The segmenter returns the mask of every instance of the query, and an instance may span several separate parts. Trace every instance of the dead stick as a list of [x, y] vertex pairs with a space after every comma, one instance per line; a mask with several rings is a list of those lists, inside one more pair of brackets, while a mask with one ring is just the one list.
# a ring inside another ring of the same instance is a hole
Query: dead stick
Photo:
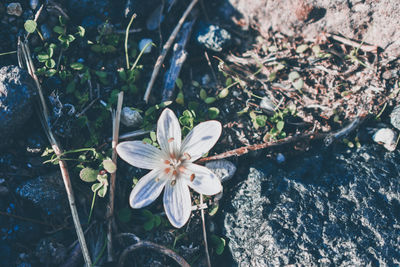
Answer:
[[[204, 209], [202, 209], [200, 210], [201, 214], [202, 224], [203, 236], [205, 248], [205, 250], [207, 262], [208, 267], [211, 267], [210, 254], [209, 256], [208, 247], [207, 237], [205, 223]], [[203, 196], [204, 195], [200, 194], [200, 207], [203, 203]]]
[[146, 103], [147, 103], [153, 86], [159, 72], [161, 66], [167, 54], [177, 35], [184, 22], [191, 11], [195, 5], [198, 1], [199, 0], [192, 0], [191, 4], [188, 6], [178, 23], [165, 44], [161, 53], [157, 59], [155, 66], [152, 73], [151, 78], [147, 87], [143, 98]]
[[305, 134], [298, 136], [290, 137], [273, 142], [268, 142], [246, 146], [231, 150], [224, 152], [220, 154], [208, 157], [203, 158], [197, 161], [197, 163], [202, 163], [214, 160], [217, 160], [226, 158], [234, 156], [240, 156], [246, 154], [250, 151], [253, 151], [263, 149], [270, 147], [274, 147], [280, 145], [287, 144], [301, 140], [307, 138], [315, 140], [316, 139], [321, 139], [328, 135], [326, 134]]
[[377, 53], [378, 47], [379, 46], [373, 45], [368, 45], [354, 41], [348, 39], [334, 34], [332, 34], [326, 33], [327, 37], [330, 37], [337, 41], [341, 42], [344, 44], [354, 47], [359, 48], [364, 51], [367, 52]]
[[250, 151], [254, 151], [272, 147], [274, 147], [299, 141], [307, 139], [312, 140], [317, 140], [324, 139], [325, 147], [331, 145], [334, 141], [347, 135], [360, 126], [368, 117], [368, 113], [362, 113], [356, 117], [353, 121], [344, 127], [334, 132], [326, 133], [308, 133], [296, 136], [289, 137], [272, 142], [268, 142], [246, 146], [224, 152], [220, 154], [204, 158], [198, 160], [197, 163], [202, 163], [214, 160], [222, 159], [234, 156], [240, 156], [246, 154]]
[[[110, 190], [108, 212], [108, 226], [107, 243], [108, 261], [111, 262], [113, 261], [113, 251], [112, 232], [112, 228], [114, 220], [113, 221], [114, 215], [114, 210], [115, 190], [116, 176], [116, 172], [111, 174], [110, 183]], [[123, 90], [118, 95], [117, 108], [113, 117], [113, 128], [112, 151], [112, 160], [115, 165], [117, 165], [117, 156], [116, 147], [118, 143], [119, 131], [121, 111], [122, 107], [123, 99]]]
[[135, 244], [128, 247], [123, 251], [120, 257], [118, 264], [120, 267], [124, 266], [125, 260], [129, 253], [133, 251], [141, 248], [145, 248], [154, 250], [163, 254], [175, 260], [180, 266], [185, 267], [190, 267], [190, 266], [183, 257], [182, 257], [176, 253], [172, 250], [165, 247], [149, 241], [140, 241]]
[[[28, 45], [19, 41], [18, 40], [18, 44], [21, 48], [26, 65], [29, 73], [33, 79], [36, 85], [40, 98], [41, 108], [41, 112], [39, 115], [41, 119], [42, 125], [48, 137], [50, 143], [56, 155], [60, 158], [63, 153], [61, 147], [58, 143], [53, 134], [48, 123], [49, 121], [48, 114], [48, 110], [41, 87], [40, 83], [35, 73], [36, 71], [32, 61]], [[77, 211], [76, 206], [74, 195], [66, 162], [60, 159], [59, 164], [68, 199], [75, 228], [82, 251], [83, 256], [87, 267], [91, 267], [92, 263], [88, 249], [86, 243], [82, 228]]]

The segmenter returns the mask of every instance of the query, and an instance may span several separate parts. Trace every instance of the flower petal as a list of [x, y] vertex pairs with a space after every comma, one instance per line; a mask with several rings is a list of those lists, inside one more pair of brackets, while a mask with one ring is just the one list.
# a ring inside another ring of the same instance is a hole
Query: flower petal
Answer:
[[181, 144], [181, 129], [177, 118], [174, 113], [170, 109], [166, 108], [161, 114], [157, 124], [157, 139], [160, 146], [162, 150], [166, 152], [170, 155], [172, 154], [178, 156], [179, 151]]
[[160, 167], [164, 158], [164, 154], [158, 149], [150, 144], [144, 143], [141, 141], [127, 141], [118, 144], [116, 149], [119, 156], [124, 160], [130, 164], [136, 167], [146, 169], [154, 169]]
[[176, 182], [173, 186], [169, 180], [165, 186], [166, 186], [164, 194], [164, 208], [167, 216], [170, 222], [173, 226], [177, 228], [181, 228], [188, 220], [190, 216], [191, 212], [191, 201], [190, 192], [188, 187], [184, 179], [175, 179]]
[[190, 157], [190, 161], [193, 162], [198, 159], [204, 154], [208, 152], [215, 144], [221, 135], [222, 127], [220, 122], [211, 120], [213, 121], [207, 121], [199, 124], [191, 130], [184, 140], [181, 149], [181, 154], [187, 153]]
[[197, 192], [201, 194], [208, 195], [214, 195], [222, 191], [222, 186], [220, 181], [218, 177], [210, 170], [206, 167], [195, 164], [190, 163], [185, 166], [185, 172], [181, 175], [186, 181], [187, 185]]
[[158, 169], [151, 171], [140, 179], [136, 185], [131, 192], [129, 199], [130, 206], [136, 209], [144, 207], [150, 204], [159, 196], [163, 189], [168, 179], [162, 176], [162, 170]]

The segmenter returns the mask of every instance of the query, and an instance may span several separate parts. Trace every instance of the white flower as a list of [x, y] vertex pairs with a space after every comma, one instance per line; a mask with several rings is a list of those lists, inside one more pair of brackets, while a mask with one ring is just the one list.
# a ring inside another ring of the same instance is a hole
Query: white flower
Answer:
[[219, 138], [222, 130], [221, 124], [217, 121], [208, 121], [197, 124], [181, 143], [181, 129], [177, 118], [173, 112], [169, 109], [165, 109], [162, 113], [158, 121], [157, 128], [157, 139], [160, 146], [161, 150], [149, 144], [144, 143], [140, 141], [129, 141], [120, 143], [117, 147], [117, 151], [120, 157], [131, 165], [141, 168], [153, 170], [141, 178], [130, 194], [129, 200], [131, 207], [136, 209], [144, 207], [152, 203], [161, 193], [165, 186], [165, 190], [163, 198], [165, 212], [169, 220], [174, 227], [180, 228], [186, 223], [190, 216], [191, 212], [191, 198], [188, 186], [201, 194], [208, 195], [213, 195], [219, 193], [222, 189], [221, 183], [219, 179], [215, 174], [205, 167], [193, 163], [212, 148]]

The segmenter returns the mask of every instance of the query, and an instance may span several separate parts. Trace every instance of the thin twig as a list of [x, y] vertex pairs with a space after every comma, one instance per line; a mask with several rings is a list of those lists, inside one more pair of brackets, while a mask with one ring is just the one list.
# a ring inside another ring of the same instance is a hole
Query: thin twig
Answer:
[[[210, 254], [209, 256], [208, 247], [207, 237], [205, 223], [204, 209], [200, 209], [202, 222], [203, 238], [204, 240], [205, 250], [207, 262], [208, 267], [211, 267]], [[204, 195], [200, 194], [200, 207], [203, 203], [203, 196]]]
[[[108, 212], [108, 226], [107, 243], [108, 261], [111, 262], [113, 261], [113, 251], [112, 234], [112, 230], [114, 214], [114, 208], [115, 190], [116, 176], [116, 172], [111, 173], [110, 184], [110, 188]], [[115, 165], [117, 165], [117, 156], [116, 147], [118, 143], [119, 132], [121, 112], [122, 108], [123, 98], [123, 90], [118, 94], [118, 98], [117, 107], [115, 113], [113, 117], [113, 129], [112, 152], [112, 160]]]
[[133, 21], [136, 17], [136, 14], [133, 14], [131, 17], [130, 21], [126, 29], [125, 36], [125, 40], [124, 45], [125, 49], [126, 65], [127, 63], [126, 69], [128, 70], [130, 67], [129, 61], [128, 48], [128, 44], [129, 30], [131, 25]]
[[192, 0], [191, 4], [189, 5], [185, 11], [182, 16], [166, 43], [164, 44], [163, 49], [161, 53], [157, 59], [155, 66], [152, 73], [151, 78], [147, 87], [143, 98], [146, 103], [147, 103], [153, 86], [159, 72], [161, 66], [167, 54], [177, 35], [184, 22], [191, 11], [195, 5], [198, 1], [199, 0]]
[[18, 219], [31, 222], [34, 223], [43, 225], [48, 226], [54, 228], [54, 225], [37, 220], [26, 217], [24, 217], [8, 213], [1, 211], [0, 210], [0, 215], [1, 215]]
[[163, 254], [175, 260], [180, 266], [185, 267], [190, 267], [190, 266], [183, 257], [182, 257], [170, 249], [152, 242], [148, 241], [140, 241], [128, 247], [123, 251], [119, 259], [118, 266], [122, 267], [123, 266], [124, 266], [125, 261], [128, 254], [135, 250], [143, 248], [151, 249]]
[[366, 52], [371, 52], [376, 54], [378, 50], [378, 46], [376, 45], [368, 45], [351, 40], [348, 39], [334, 34], [331, 34], [327, 33], [326, 36], [331, 38], [342, 43], [353, 47], [358, 48]]
[[[24, 43], [19, 40], [17, 45], [21, 47], [20, 51], [23, 52], [22, 53], [29, 73], [33, 79], [36, 85], [37, 90], [40, 97], [40, 102], [41, 112], [39, 115], [41, 119], [42, 125], [48, 137], [50, 143], [57, 157], [61, 157], [63, 151], [57, 141], [49, 125], [49, 115], [48, 110], [43, 93], [41, 87], [40, 83], [35, 73], [36, 71], [32, 61], [31, 56], [28, 45]], [[86, 243], [82, 228], [76, 207], [75, 199], [74, 195], [66, 162], [60, 159], [59, 164], [69, 203], [74, 224], [75, 228], [82, 251], [83, 256], [87, 267], [91, 267], [92, 263]]]
[[218, 80], [215, 72], [213, 68], [207, 52], [207, 51], [204, 52], [205, 56], [205, 57], [207, 61], [207, 63], [211, 71], [215, 82], [219, 85], [220, 85], [220, 81]]
[[337, 131], [328, 133], [308, 133], [296, 136], [292, 136], [282, 139], [275, 141], [266, 142], [259, 144], [250, 145], [227, 151], [217, 155], [212, 156], [199, 159], [196, 163], [202, 163], [214, 160], [222, 159], [234, 156], [241, 156], [245, 154], [249, 153], [249, 151], [254, 151], [278, 146], [292, 143], [297, 142], [303, 140], [319, 140], [324, 139], [325, 146], [328, 146], [338, 139], [343, 137], [351, 132], [360, 126], [368, 117], [366, 113], [363, 113], [355, 118], [351, 123], [342, 128]]

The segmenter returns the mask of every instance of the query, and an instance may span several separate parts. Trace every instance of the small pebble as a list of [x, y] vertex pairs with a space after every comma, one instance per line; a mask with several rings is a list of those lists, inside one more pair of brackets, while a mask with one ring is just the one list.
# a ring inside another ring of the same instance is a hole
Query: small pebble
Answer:
[[231, 40], [231, 36], [229, 32], [224, 29], [223, 29], [216, 25], [212, 25], [208, 24], [210, 25], [202, 25], [196, 35], [196, 40], [197, 38], [198, 43], [202, 45], [208, 49], [212, 50], [216, 52], [221, 52], [225, 46], [226, 47], [229, 44]]
[[47, 41], [48, 40], [51, 38], [51, 33], [52, 33], [51, 29], [46, 25], [48, 24], [42, 24], [40, 27], [41, 32], [44, 39], [45, 40]]
[[143, 52], [145, 54], [147, 54], [151, 52], [152, 48], [152, 47], [151, 43], [153, 42], [152, 39], [145, 38], [143, 39], [139, 42], [139, 50], [142, 51], [145, 47], [148, 43], [149, 44]]
[[206, 163], [205, 166], [213, 172], [214, 172], [221, 182], [224, 182], [232, 178], [236, 171], [237, 167], [231, 162], [227, 160], [221, 159], [223, 160], [219, 160], [211, 161]]
[[9, 15], [13, 15], [18, 16], [18, 17], [22, 15], [23, 11], [20, 3], [16, 2], [17, 3], [10, 3], [7, 7], [7, 14]]
[[285, 156], [281, 153], [278, 153], [276, 159], [276, 160], [279, 164], [284, 163], [286, 159], [285, 160]]
[[128, 107], [124, 107], [122, 110], [121, 115], [121, 123], [128, 127], [134, 127], [138, 126], [142, 123], [143, 119], [139, 112], [135, 110]]
[[383, 129], [379, 129], [373, 136], [374, 143], [375, 142], [381, 144], [388, 150], [390, 151], [394, 151], [396, 148], [397, 135], [392, 129], [388, 128], [381, 128]]
[[35, 10], [37, 7], [39, 3], [39, 0], [30, 0], [29, 3], [32, 10]]

